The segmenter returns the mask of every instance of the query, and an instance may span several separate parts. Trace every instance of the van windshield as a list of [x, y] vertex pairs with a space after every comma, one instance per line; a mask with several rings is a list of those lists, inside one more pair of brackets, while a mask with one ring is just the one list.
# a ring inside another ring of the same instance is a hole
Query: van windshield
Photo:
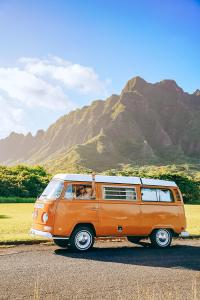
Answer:
[[61, 194], [63, 187], [64, 183], [63, 181], [53, 180], [49, 182], [49, 183], [39, 198], [41, 200], [45, 199], [49, 200], [53, 200], [59, 198], [59, 197]]

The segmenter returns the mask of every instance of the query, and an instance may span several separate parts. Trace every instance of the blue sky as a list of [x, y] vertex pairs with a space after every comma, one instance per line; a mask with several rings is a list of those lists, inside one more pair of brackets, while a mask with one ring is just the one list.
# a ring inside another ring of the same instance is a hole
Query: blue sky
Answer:
[[200, 1], [190, 0], [170, 0], [166, 1], [150, 0], [92, 0], [68, 1], [42, 0], [0, 0], [0, 110], [1, 124], [0, 137], [4, 137], [12, 131], [25, 132], [31, 131], [35, 133], [38, 128], [46, 128], [60, 116], [74, 108], [90, 103], [94, 99], [107, 97], [112, 93], [119, 93], [128, 79], [138, 75], [150, 82], [154, 82], [164, 79], [174, 79], [186, 91], [191, 93], [200, 86]]

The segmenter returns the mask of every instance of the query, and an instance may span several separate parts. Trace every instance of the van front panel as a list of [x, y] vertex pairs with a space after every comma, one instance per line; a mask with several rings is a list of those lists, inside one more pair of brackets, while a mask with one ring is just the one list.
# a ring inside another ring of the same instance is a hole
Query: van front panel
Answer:
[[65, 187], [65, 191], [64, 191], [60, 200], [58, 201], [56, 211], [54, 226], [53, 234], [56, 236], [64, 236], [69, 237], [73, 229], [77, 224], [84, 223], [88, 223], [92, 224], [96, 228], [98, 228], [98, 210], [99, 204], [96, 195], [94, 199], [74, 199], [73, 195], [70, 196], [68, 189], [71, 185], [78, 186], [91, 184], [87, 182], [68, 182]]

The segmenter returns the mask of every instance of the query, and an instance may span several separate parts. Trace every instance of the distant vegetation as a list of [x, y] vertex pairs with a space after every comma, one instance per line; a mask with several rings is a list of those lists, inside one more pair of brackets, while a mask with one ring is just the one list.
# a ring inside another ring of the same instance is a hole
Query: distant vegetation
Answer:
[[[50, 178], [50, 175], [46, 173], [43, 167], [39, 166], [31, 167], [20, 165], [19, 166], [11, 167], [0, 166], [0, 202], [3, 202], [3, 198], [8, 197], [8, 202], [24, 202], [27, 200], [22, 201], [23, 199], [20, 200], [19, 198], [34, 198], [41, 194], [41, 193], [47, 184]], [[33, 199], [28, 199], [31, 201]]]
[[193, 165], [189, 165], [178, 165], [156, 166], [150, 166], [136, 167], [128, 165], [124, 166], [119, 170], [114, 169], [104, 172], [104, 174], [109, 175], [135, 176], [153, 178], [175, 181], [179, 187], [183, 195], [184, 201], [186, 203], [200, 203], [200, 173], [199, 168]]
[[23, 197], [19, 197], [21, 196], [16, 197], [12, 196], [14, 197], [0, 197], [0, 203], [34, 203], [36, 201], [36, 197], [29, 197], [31, 198]]
[[[16, 203], [21, 202], [33, 202], [36, 197], [41, 194], [43, 190], [52, 176], [46, 172], [44, 168], [40, 166], [31, 167], [20, 165], [19, 166], [11, 167], [0, 166], [0, 202], [12, 202]], [[154, 166], [146, 166], [140, 167], [129, 165], [125, 165], [118, 169], [113, 169], [105, 171], [104, 174], [109, 175], [136, 176], [171, 180], [175, 181], [181, 190], [184, 198], [184, 203], [200, 203], [200, 168], [194, 165], [189, 165], [184, 165]], [[70, 170], [71, 173], [91, 173], [93, 170], [81, 168]]]

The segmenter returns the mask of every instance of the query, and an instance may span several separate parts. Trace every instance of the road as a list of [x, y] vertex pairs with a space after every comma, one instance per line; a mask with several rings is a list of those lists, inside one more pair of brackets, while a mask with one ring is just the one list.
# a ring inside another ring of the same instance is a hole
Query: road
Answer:
[[171, 248], [162, 250], [150, 248], [148, 243], [144, 247], [139, 245], [135, 245], [125, 241], [119, 242], [111, 242], [99, 241], [95, 243], [95, 248], [91, 251], [87, 253], [75, 253], [70, 250], [64, 250], [52, 245], [24, 245], [8, 248], [0, 248], [0, 299], [116, 299], [191, 299], [200, 299], [200, 240], [176, 240]]

